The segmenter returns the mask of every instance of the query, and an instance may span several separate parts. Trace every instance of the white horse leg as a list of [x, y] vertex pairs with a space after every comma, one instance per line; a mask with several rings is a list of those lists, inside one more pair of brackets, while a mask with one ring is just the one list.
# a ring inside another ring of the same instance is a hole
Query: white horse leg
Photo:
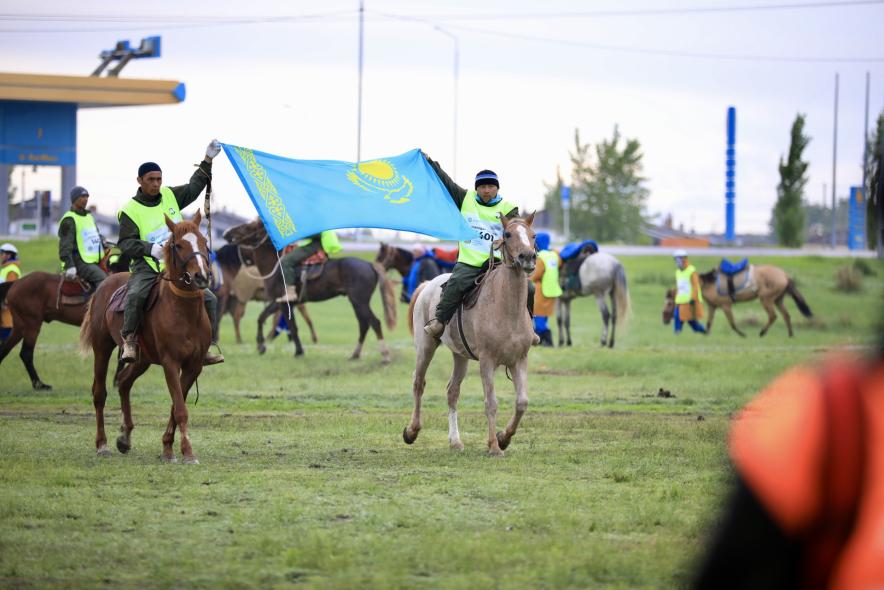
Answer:
[[603, 330], [601, 338], [601, 346], [605, 347], [607, 344], [608, 326], [610, 318], [610, 314], [606, 302], [604, 293], [603, 293], [596, 296], [597, 304], [602, 317], [603, 325]]
[[610, 292], [611, 308], [611, 330], [610, 339], [608, 343], [609, 348], [613, 348], [614, 346], [618, 312], [615, 291], [618, 287], [615, 285]]
[[403, 431], [403, 439], [406, 444], [412, 444], [416, 439], [421, 428], [420, 414], [421, 400], [426, 384], [426, 372], [439, 343], [433, 338], [425, 334], [423, 330], [417, 329], [414, 334], [417, 345], [416, 365], [413, 377], [413, 388], [414, 406], [410, 424]]
[[482, 378], [485, 402], [485, 412], [488, 424], [488, 451], [490, 456], [503, 456], [504, 452], [500, 448], [496, 434], [496, 419], [498, 404], [494, 390], [494, 375], [496, 367], [493, 360], [482, 358], [480, 361], [480, 374]]
[[466, 375], [469, 361], [465, 358], [457, 354], [453, 354], [454, 365], [451, 377], [449, 381], [447, 389], [449, 429], [449, 443], [451, 448], [455, 450], [462, 451], [465, 447], [461, 441], [458, 427], [457, 406], [459, 398], [461, 384]]
[[527, 409], [528, 404], [527, 387], [527, 357], [518, 360], [511, 368], [513, 382], [516, 394], [516, 398], [515, 411], [513, 417], [507, 425], [505, 431], [497, 433], [497, 437], [500, 448], [504, 451], [509, 445], [512, 437], [516, 432], [521, 419]]

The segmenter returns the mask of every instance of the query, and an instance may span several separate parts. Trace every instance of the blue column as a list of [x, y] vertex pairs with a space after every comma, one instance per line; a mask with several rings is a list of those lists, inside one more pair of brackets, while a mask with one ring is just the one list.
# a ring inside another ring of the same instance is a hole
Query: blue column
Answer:
[[725, 211], [726, 220], [725, 227], [725, 240], [728, 242], [735, 242], [735, 137], [736, 115], [735, 107], [729, 107], [727, 113], [727, 143], [726, 156]]

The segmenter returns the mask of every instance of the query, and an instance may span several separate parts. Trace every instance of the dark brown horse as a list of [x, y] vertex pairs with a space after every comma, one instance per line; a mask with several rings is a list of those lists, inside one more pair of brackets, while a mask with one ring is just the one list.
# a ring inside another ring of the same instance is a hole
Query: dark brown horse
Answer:
[[[206, 240], [199, 228], [201, 215], [198, 210], [193, 219], [176, 224], [166, 217], [166, 223], [172, 233], [164, 249], [165, 269], [157, 286], [158, 294], [155, 304], [146, 311], [140, 335], [140, 358], [125, 367], [119, 377], [119, 392], [123, 417], [121, 433], [116, 442], [119, 451], [124, 454], [131, 449], [131, 433], [134, 427], [131, 416], [130, 393], [134, 381], [153, 364], [162, 365], [172, 401], [171, 415], [163, 437], [163, 459], [172, 462], [176, 461], [173, 449], [176, 426], [181, 432], [181, 452], [185, 463], [197, 463], [188, 436], [187, 394], [201, 372], [205, 355], [210, 345], [211, 329], [203, 301], [203, 289], [208, 286], [210, 267]], [[124, 315], [109, 304], [115, 291], [127, 282], [128, 273], [114, 275], [103, 282], [91, 299], [80, 333], [80, 350], [85, 355], [90, 348], [94, 354], [94, 378], [92, 390], [97, 423], [96, 450], [99, 456], [110, 456], [104, 427], [104, 408], [107, 395], [106, 380], [108, 365], [113, 350], [122, 344], [120, 332]]]
[[[41, 381], [36, 370], [33, 359], [36, 342], [44, 322], [59, 321], [68, 325], [80, 326], [86, 313], [87, 301], [83, 295], [66, 295], [62, 293], [62, 286], [72, 286], [75, 290], [84, 291], [77, 280], [65, 283], [62, 275], [38, 271], [30, 273], [15, 281], [0, 284], [0, 304], [5, 300], [13, 318], [13, 328], [11, 334], [0, 347], [0, 364], [18, 343], [22, 341], [20, 357], [27, 371], [35, 390], [51, 390], [51, 386]], [[107, 262], [109, 254], [100, 262], [103, 269], [108, 270]]]
[[410, 303], [409, 288], [413, 291], [419, 284], [431, 280], [444, 272], [437, 262], [433, 257], [421, 257], [415, 285], [409, 287], [407, 283], [414, 260], [414, 254], [405, 249], [384, 243], [381, 243], [374, 262], [381, 264], [385, 270], [395, 269], [401, 274], [403, 286], [399, 300], [404, 303]]
[[[351, 303], [359, 324], [359, 336], [357, 345], [350, 359], [360, 358], [367, 330], [371, 327], [378, 338], [383, 362], [390, 362], [390, 353], [384, 341], [380, 322], [371, 309], [370, 301], [376, 286], [380, 284], [385, 319], [388, 329], [395, 329], [397, 311], [392, 286], [382, 265], [353, 257], [345, 257], [326, 260], [318, 278], [309, 281], [299, 290], [302, 302], [322, 301], [341, 295], [346, 296]], [[259, 272], [265, 277], [265, 293], [272, 298], [283, 295], [284, 290], [278, 254], [268, 237], [265, 229], [260, 219], [228, 229], [224, 237], [230, 243], [238, 245], [249, 254]], [[264, 344], [262, 324], [267, 309], [259, 317], [257, 341], [260, 352]], [[293, 329], [296, 351], [302, 350], [297, 331]]]

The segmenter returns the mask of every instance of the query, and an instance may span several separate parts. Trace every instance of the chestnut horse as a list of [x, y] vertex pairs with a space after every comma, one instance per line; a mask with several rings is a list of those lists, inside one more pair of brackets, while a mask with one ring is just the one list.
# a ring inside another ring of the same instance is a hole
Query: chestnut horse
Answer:
[[[370, 326], [378, 339], [383, 363], [390, 362], [390, 353], [384, 340], [380, 322], [371, 309], [370, 303], [375, 287], [379, 285], [386, 324], [391, 331], [395, 328], [397, 310], [391, 283], [386, 277], [386, 273], [381, 265], [353, 257], [328, 259], [323, 265], [321, 273], [317, 278], [310, 280], [300, 288], [302, 302], [324, 301], [342, 294], [348, 298], [358, 321], [359, 333], [357, 345], [350, 359], [355, 360], [360, 358], [366, 334]], [[278, 254], [270, 240], [261, 221], [257, 220], [227, 229], [224, 235], [226, 240], [246, 251], [264, 277], [265, 296], [276, 297], [283, 295], [283, 284]], [[264, 353], [263, 321], [269, 313], [267, 307], [258, 318], [257, 344], [259, 352]], [[295, 357], [304, 353], [294, 323], [292, 323], [292, 335], [296, 346]]]
[[[35, 390], [51, 390], [51, 386], [41, 381], [34, 365], [34, 351], [43, 323], [58, 321], [69, 325], [80, 326], [86, 313], [87, 304], [82, 296], [66, 297], [62, 295], [61, 288], [64, 279], [62, 275], [38, 271], [30, 273], [15, 281], [0, 284], [0, 304], [5, 300], [13, 318], [13, 328], [9, 337], [0, 345], [0, 364], [18, 343], [22, 341], [20, 357], [27, 371]], [[100, 263], [101, 267], [107, 271], [108, 252]]]
[[[122, 454], [131, 449], [131, 433], [134, 427], [131, 416], [130, 393], [133, 383], [153, 364], [162, 365], [172, 401], [170, 418], [162, 439], [164, 461], [176, 462], [173, 447], [176, 427], [181, 430], [180, 448], [185, 463], [199, 463], [192, 450], [188, 434], [187, 394], [202, 370], [203, 359], [210, 345], [211, 329], [203, 301], [203, 289], [209, 286], [210, 265], [206, 240], [199, 228], [202, 214], [198, 211], [192, 220], [175, 224], [166, 216], [166, 222], [171, 234], [164, 248], [165, 269], [160, 276], [157, 301], [145, 314], [139, 340], [140, 358], [125, 367], [118, 378], [123, 422], [116, 446]], [[121, 328], [124, 315], [109, 307], [112, 294], [128, 280], [128, 273], [120, 273], [105, 280], [91, 299], [80, 333], [80, 351], [85, 355], [91, 347], [94, 354], [94, 378], [92, 390], [97, 424], [96, 451], [99, 456], [110, 456], [104, 427], [104, 408], [107, 395], [106, 380], [108, 365], [113, 349], [122, 345]]]
[[[534, 233], [531, 227], [534, 215], [530, 214], [525, 219], [500, 216], [503, 236], [494, 242], [494, 248], [502, 251], [502, 263], [494, 266], [484, 277], [474, 305], [463, 305], [445, 328], [440, 340], [452, 351], [454, 365], [447, 389], [449, 413], [449, 445], [456, 450], [463, 450], [458, 427], [457, 408], [461, 384], [466, 374], [469, 360], [478, 360], [485, 398], [485, 412], [488, 423], [488, 453], [493, 456], [503, 456], [527, 408], [527, 356], [533, 340], [533, 324], [526, 307], [528, 284], [527, 276], [534, 270], [536, 263]], [[409, 326], [417, 353], [413, 382], [414, 407], [410, 423], [402, 433], [406, 444], [413, 444], [421, 429], [421, 400], [426, 384], [426, 373], [440, 341], [426, 334], [422, 328], [433, 315], [441, 296], [443, 286], [450, 274], [443, 274], [419, 286], [413, 296], [409, 311]], [[503, 432], [496, 432], [497, 401], [494, 390], [494, 373], [499, 365], [505, 365], [511, 375], [516, 394], [515, 413]]]
[[[763, 337], [776, 319], [775, 306], [780, 312], [786, 325], [789, 337], [794, 336], [790, 316], [784, 305], [784, 298], [787, 293], [792, 297], [802, 315], [808, 318], [813, 317], [810, 308], [790, 277], [781, 268], [771, 265], [751, 265], [733, 277], [737, 288], [734, 301], [728, 296], [725, 278], [719, 279], [719, 269], [713, 269], [707, 273], [699, 274], [702, 296], [709, 310], [706, 331], [710, 333], [715, 312], [719, 306], [723, 310], [732, 329], [742, 337], [747, 336], [735, 324], [732, 309], [732, 304], [758, 299], [768, 315], [768, 320], [758, 336]], [[663, 312], [663, 323], [667, 324], [671, 321], [675, 307], [675, 289], [667, 291]]]

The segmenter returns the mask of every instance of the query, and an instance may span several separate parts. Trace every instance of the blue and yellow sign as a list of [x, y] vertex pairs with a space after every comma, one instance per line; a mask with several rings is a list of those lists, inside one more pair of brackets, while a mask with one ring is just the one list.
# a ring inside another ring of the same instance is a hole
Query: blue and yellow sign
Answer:
[[76, 164], [76, 141], [77, 105], [72, 103], [59, 103], [12, 101], [0, 101], [0, 163], [6, 164], [67, 166]]
[[396, 156], [355, 163], [326, 160], [296, 160], [224, 143], [225, 152], [257, 210], [275, 246], [279, 249], [302, 238], [330, 229], [347, 228], [382, 228], [415, 232], [450, 240], [471, 239], [473, 233], [436, 174], [418, 149]]

